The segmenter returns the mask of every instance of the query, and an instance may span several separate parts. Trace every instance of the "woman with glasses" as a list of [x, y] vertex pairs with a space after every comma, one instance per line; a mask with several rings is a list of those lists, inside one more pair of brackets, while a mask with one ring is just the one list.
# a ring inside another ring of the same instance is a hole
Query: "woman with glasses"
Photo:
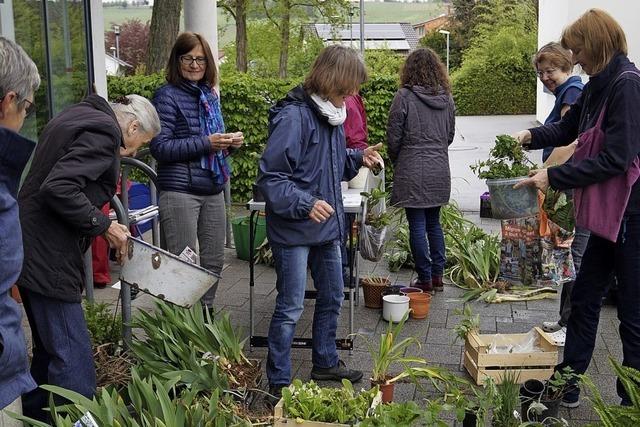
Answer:
[[[581, 93], [584, 86], [580, 77], [571, 75], [573, 68], [573, 64], [571, 60], [571, 52], [563, 48], [558, 42], [551, 42], [544, 46], [534, 55], [533, 62], [538, 77], [546, 89], [553, 93], [555, 97], [554, 107], [546, 119], [544, 124], [554, 123], [559, 121], [569, 109], [577, 100]], [[542, 159], [544, 163], [554, 150], [554, 147], [544, 147]]]
[[[223, 265], [226, 222], [223, 190], [231, 172], [227, 158], [232, 150], [241, 146], [243, 142], [242, 132], [226, 133], [218, 94], [215, 89], [218, 75], [214, 58], [208, 43], [199, 33], [185, 32], [178, 37], [171, 51], [166, 71], [167, 83], [156, 92], [153, 101], [161, 120], [161, 133], [150, 143], [151, 152], [158, 162], [159, 209], [162, 234], [167, 250], [178, 255], [187, 247], [195, 251], [199, 249], [200, 265], [217, 274], [221, 273]], [[202, 302], [208, 308], [212, 307], [217, 287], [217, 282], [203, 297]]]
[[[580, 77], [571, 75], [574, 66], [572, 60], [571, 51], [562, 47], [559, 42], [551, 42], [542, 47], [533, 57], [533, 65], [541, 82], [555, 97], [554, 107], [546, 119], [545, 124], [556, 123], [565, 115], [580, 96], [584, 86]], [[571, 310], [571, 297], [574, 281], [570, 281], [563, 284], [560, 302], [560, 317], [558, 321], [545, 321], [542, 325], [543, 330], [549, 333], [549, 338], [559, 346], [565, 345], [566, 335], [566, 327]], [[557, 165], [565, 162], [571, 157], [576, 145], [575, 141], [565, 147], [544, 147], [542, 160], [550, 165]], [[571, 251], [576, 273], [579, 271], [581, 261], [589, 236], [589, 231], [577, 226], [571, 247]]]
[[[576, 208], [576, 224], [588, 229], [591, 233], [571, 295], [572, 305], [568, 321], [563, 361], [556, 369], [571, 367], [576, 374], [583, 374], [587, 369], [592, 357], [598, 332], [599, 316], [603, 297], [607, 292], [612, 272], [617, 276], [619, 302], [617, 306], [623, 355], [623, 365], [640, 370], [640, 184], [637, 180], [640, 175], [640, 121], [637, 114], [640, 109], [640, 72], [629, 59], [625, 33], [619, 24], [605, 11], [592, 8], [563, 30], [561, 40], [562, 46], [572, 51], [572, 62], [579, 65], [591, 78], [584, 88], [583, 94], [559, 122], [518, 132], [516, 136], [523, 146], [534, 149], [549, 146], [565, 146], [579, 138], [572, 162], [531, 172], [531, 177], [516, 185], [533, 185], [544, 191], [549, 187], [559, 190], [573, 189]], [[579, 406], [579, 388], [564, 394], [561, 404], [566, 407]], [[631, 405], [632, 401], [618, 380], [617, 389], [622, 405]]]

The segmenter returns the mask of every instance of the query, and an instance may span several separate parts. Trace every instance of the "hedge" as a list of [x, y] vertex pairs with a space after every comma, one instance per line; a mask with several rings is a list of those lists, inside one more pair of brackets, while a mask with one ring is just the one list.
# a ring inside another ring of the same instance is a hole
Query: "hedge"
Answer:
[[[233, 173], [231, 184], [232, 197], [234, 201], [241, 202], [249, 200], [251, 196], [251, 189], [257, 173], [257, 164], [267, 138], [268, 120], [268, 110], [276, 101], [284, 96], [289, 89], [297, 85], [299, 81], [272, 79], [262, 79], [243, 74], [234, 74], [223, 76], [220, 83], [222, 111], [228, 131], [242, 131], [245, 136], [245, 146], [232, 156]], [[371, 143], [385, 142], [387, 116], [397, 86], [397, 76], [373, 76], [362, 89], [362, 94], [365, 99], [368, 119], [368, 125]], [[135, 93], [151, 99], [155, 90], [164, 83], [164, 78], [159, 73], [147, 76], [108, 77], [108, 91], [111, 99], [128, 94]], [[388, 177], [392, 174], [388, 168]]]

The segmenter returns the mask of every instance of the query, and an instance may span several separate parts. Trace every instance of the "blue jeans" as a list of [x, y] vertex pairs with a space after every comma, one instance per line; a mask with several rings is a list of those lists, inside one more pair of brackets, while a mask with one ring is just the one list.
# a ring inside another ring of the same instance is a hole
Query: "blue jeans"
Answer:
[[[81, 303], [70, 303], [46, 297], [21, 287], [20, 291], [32, 333], [33, 347], [33, 356], [30, 373], [38, 385], [51, 384], [77, 392], [91, 399], [96, 391], [96, 374], [91, 343]], [[48, 392], [40, 388], [23, 395], [23, 414], [41, 421], [48, 421], [49, 413], [41, 409], [49, 406]], [[61, 399], [57, 397], [56, 402], [60, 403]]]
[[406, 215], [409, 225], [410, 245], [415, 264], [415, 268], [418, 275], [418, 280], [423, 282], [431, 280], [432, 276], [443, 276], [445, 264], [445, 245], [443, 232], [440, 223], [440, 207], [435, 207], [431, 208], [405, 208]]
[[[618, 318], [620, 322], [619, 330], [623, 348], [623, 365], [640, 370], [640, 215], [624, 217], [617, 241], [614, 243], [592, 234], [585, 250], [571, 297], [571, 313], [568, 320], [566, 341], [563, 361], [556, 369], [569, 366], [578, 374], [583, 374], [587, 369], [593, 354], [602, 302], [610, 283], [610, 276], [612, 272], [616, 274], [618, 281]], [[630, 404], [629, 398], [618, 380], [617, 391], [622, 400], [622, 404]], [[564, 399], [575, 400], [579, 394], [577, 387]]]
[[276, 288], [278, 293], [268, 335], [268, 343], [267, 376], [271, 385], [288, 385], [291, 381], [291, 360], [290, 353], [296, 325], [303, 311], [304, 296], [307, 279], [307, 265], [309, 266], [315, 287], [317, 291], [312, 329], [313, 346], [312, 351], [312, 362], [314, 367], [329, 368], [338, 364], [338, 356], [335, 342], [338, 317], [344, 297], [340, 245], [338, 241], [319, 246], [289, 246], [271, 245], [274, 258], [277, 277]]

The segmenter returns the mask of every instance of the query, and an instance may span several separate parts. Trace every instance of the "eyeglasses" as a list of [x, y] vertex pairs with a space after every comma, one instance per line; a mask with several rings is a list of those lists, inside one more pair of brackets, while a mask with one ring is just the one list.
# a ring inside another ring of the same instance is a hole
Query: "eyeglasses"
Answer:
[[[30, 116], [31, 114], [35, 112], [36, 108], [34, 103], [25, 98], [21, 101], [17, 101], [17, 102], [21, 102], [29, 104], [25, 107], [26, 117]], [[0, 96], [0, 101], [1, 103], [4, 99], [6, 95], [1, 97]]]
[[196, 62], [198, 66], [199, 65], [204, 65], [208, 62], [206, 57], [192, 57], [187, 55], [183, 55], [179, 57], [179, 58], [182, 64], [185, 65], [189, 66]]
[[546, 74], [546, 76], [552, 76], [556, 71], [557, 73], [557, 69], [547, 69], [549, 70], [539, 71], [536, 73], [539, 78], [543, 78]]
[[25, 107], [26, 117], [28, 117], [29, 116], [35, 112], [36, 108], [35, 104], [27, 99], [23, 99], [22, 103], [23, 102], [29, 104]]

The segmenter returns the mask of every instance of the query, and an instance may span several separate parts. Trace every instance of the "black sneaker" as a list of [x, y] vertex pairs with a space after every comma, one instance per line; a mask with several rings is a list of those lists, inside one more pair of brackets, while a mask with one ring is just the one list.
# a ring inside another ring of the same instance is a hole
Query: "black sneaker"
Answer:
[[276, 384], [274, 385], [270, 385], [269, 388], [268, 395], [265, 395], [265, 401], [271, 408], [275, 407], [282, 397], [282, 389], [289, 385], [283, 384]]
[[363, 372], [356, 370], [348, 369], [343, 361], [339, 360], [337, 365], [331, 368], [319, 368], [314, 366], [311, 371], [311, 378], [315, 380], [336, 381], [340, 381], [343, 379], [347, 379], [353, 383], [360, 381], [363, 376]]

